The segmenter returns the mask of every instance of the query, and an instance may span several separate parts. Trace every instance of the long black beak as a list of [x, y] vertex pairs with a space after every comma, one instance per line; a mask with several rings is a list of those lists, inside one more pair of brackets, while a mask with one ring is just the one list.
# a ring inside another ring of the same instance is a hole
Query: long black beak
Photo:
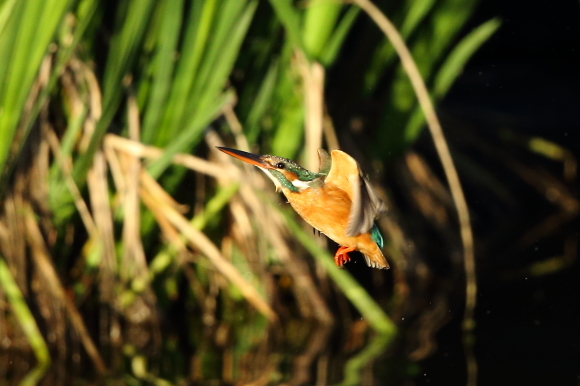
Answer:
[[239, 150], [223, 147], [216, 147], [221, 151], [227, 154], [243, 161], [259, 167], [269, 169], [273, 169], [274, 167], [267, 163], [263, 161], [261, 156]]

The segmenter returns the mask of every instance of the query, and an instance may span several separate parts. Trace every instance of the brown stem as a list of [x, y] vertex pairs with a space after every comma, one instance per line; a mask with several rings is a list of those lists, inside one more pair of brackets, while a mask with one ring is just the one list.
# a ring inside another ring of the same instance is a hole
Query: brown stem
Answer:
[[467, 364], [467, 386], [475, 386], [477, 382], [477, 365], [473, 350], [473, 330], [475, 326], [473, 318], [476, 305], [477, 283], [476, 279], [473, 234], [471, 226], [468, 208], [457, 172], [439, 121], [436, 114], [425, 84], [414, 60], [402, 37], [389, 19], [369, 0], [351, 0], [368, 14], [389, 39], [401, 60], [401, 63], [409, 78], [425, 116], [429, 130], [432, 136], [436, 150], [443, 166], [453, 199], [457, 210], [464, 255], [464, 268], [466, 279], [466, 296], [463, 320], [463, 341]]

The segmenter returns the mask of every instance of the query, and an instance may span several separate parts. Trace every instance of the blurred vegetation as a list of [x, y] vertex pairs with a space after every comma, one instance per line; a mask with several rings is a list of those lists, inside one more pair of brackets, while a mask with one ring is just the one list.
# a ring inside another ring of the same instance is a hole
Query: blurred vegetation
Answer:
[[[57, 384], [104, 376], [128, 384], [173, 384], [220, 379], [225, 383], [300, 384], [305, 382], [359, 384], [362, 377], [372, 377], [372, 360], [394, 345], [395, 326], [387, 314], [398, 321], [414, 314], [417, 323], [409, 331], [425, 328], [433, 334], [444, 322], [445, 297], [426, 314], [419, 304], [409, 303], [409, 277], [427, 277], [424, 264], [401, 258], [415, 255], [396, 215], [400, 211], [387, 194], [391, 188], [383, 184], [380, 193], [394, 214], [380, 220], [394, 274], [370, 270], [358, 264], [351, 273], [334, 268], [323, 239], [310, 236], [294, 214], [283, 209], [268, 180], [213, 150], [216, 144], [292, 158], [316, 169], [316, 148], [342, 146], [364, 164], [380, 184], [385, 161], [408, 150], [423, 129], [423, 118], [409, 83], [389, 43], [355, 6], [334, 1], [244, 0], [27, 0], [0, 0], [0, 161], [2, 173], [0, 224], [0, 336], [5, 336], [0, 361], [14, 365], [0, 370], [0, 376], [13, 382]], [[475, 9], [476, 0], [404, 1], [378, 2], [397, 24], [408, 43], [435, 100], [443, 98], [471, 56], [498, 29], [499, 20], [491, 20], [468, 32], [463, 29]], [[435, 206], [418, 208], [419, 213], [448, 229], [451, 209], [445, 187], [417, 177]], [[381, 372], [403, 378], [414, 373], [412, 362], [425, 357], [431, 351], [419, 342], [406, 363]], [[424, 171], [437, 180], [415, 152], [404, 159], [410, 171]]]

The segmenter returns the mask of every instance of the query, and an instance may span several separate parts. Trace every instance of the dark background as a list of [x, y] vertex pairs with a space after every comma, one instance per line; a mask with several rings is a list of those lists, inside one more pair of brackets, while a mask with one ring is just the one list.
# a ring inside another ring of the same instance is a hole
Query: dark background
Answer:
[[[495, 16], [501, 17], [502, 25], [496, 34], [477, 52], [440, 107], [441, 112], [484, 130], [493, 131], [508, 128], [522, 134], [549, 139], [571, 150], [577, 157], [580, 153], [580, 76], [580, 8], [578, 1], [521, 1], [483, 0], [468, 28], [472, 28]], [[499, 252], [505, 246], [501, 245], [479, 257], [478, 282], [479, 286], [475, 352], [478, 360], [480, 385], [580, 385], [580, 308], [578, 297], [580, 290], [580, 268], [576, 258], [571, 267], [551, 274], [533, 277], [505, 277], [503, 269], [509, 266], [548, 258], [562, 252], [563, 238], [568, 237], [578, 238], [579, 222], [577, 218], [547, 240], [539, 240], [535, 246], [506, 255]], [[437, 336], [439, 348], [435, 354], [422, 362], [415, 384], [457, 385], [466, 384], [461, 364], [462, 355], [460, 330], [461, 313], [457, 312], [453, 320], [440, 330]], [[529, 199], [525, 195], [517, 198], [523, 201]]]

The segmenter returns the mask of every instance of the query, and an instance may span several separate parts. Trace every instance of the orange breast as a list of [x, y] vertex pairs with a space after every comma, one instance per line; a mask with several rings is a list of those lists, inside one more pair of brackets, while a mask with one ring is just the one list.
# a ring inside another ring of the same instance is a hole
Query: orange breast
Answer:
[[355, 237], [347, 237], [346, 232], [351, 206], [351, 201], [347, 194], [342, 190], [331, 184], [327, 184], [322, 188], [310, 188], [298, 193], [291, 192], [290, 190], [284, 189], [284, 193], [291, 205], [302, 218], [312, 226], [329, 237], [340, 245], [356, 247]]
[[297, 194], [287, 189], [282, 189], [289, 202], [299, 215], [307, 222], [341, 246], [352, 247], [364, 254], [368, 264], [380, 268], [388, 268], [388, 264], [376, 242], [372, 238], [369, 232], [350, 237], [346, 233], [351, 207], [351, 201], [348, 194], [335, 185], [326, 183], [323, 188], [308, 188]]

